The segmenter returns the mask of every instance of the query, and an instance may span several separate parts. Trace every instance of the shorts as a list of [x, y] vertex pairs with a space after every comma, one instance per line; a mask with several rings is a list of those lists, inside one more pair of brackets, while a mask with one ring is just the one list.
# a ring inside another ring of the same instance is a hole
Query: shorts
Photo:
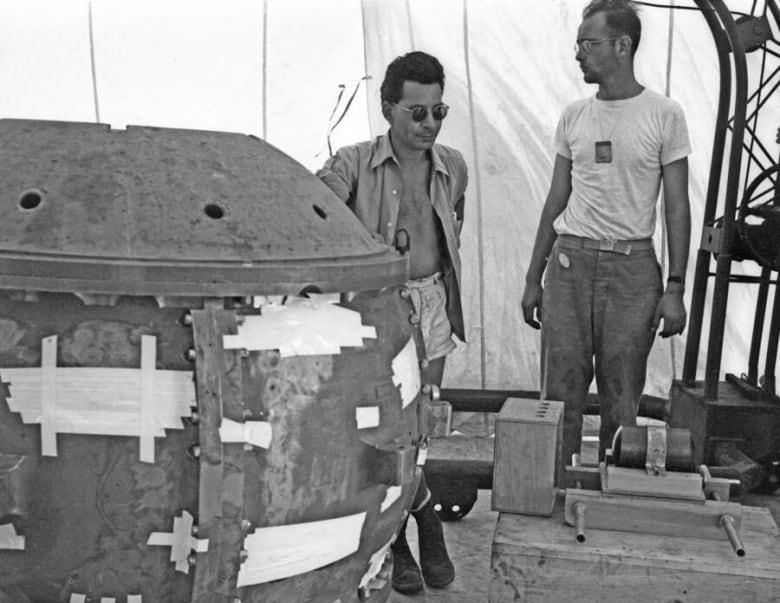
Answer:
[[452, 338], [452, 330], [446, 309], [447, 295], [441, 273], [438, 272], [428, 277], [408, 281], [407, 285], [415, 313], [421, 318], [419, 323], [426, 348], [426, 358], [430, 361], [445, 356], [455, 349], [456, 345]]

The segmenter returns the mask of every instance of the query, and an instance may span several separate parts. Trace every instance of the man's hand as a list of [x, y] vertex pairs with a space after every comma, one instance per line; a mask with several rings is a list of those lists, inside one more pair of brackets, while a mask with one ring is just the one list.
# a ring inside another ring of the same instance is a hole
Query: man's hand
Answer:
[[666, 338], [672, 335], [681, 334], [684, 329], [686, 324], [687, 316], [683, 300], [683, 293], [681, 288], [680, 291], [675, 291], [665, 290], [656, 307], [652, 329], [654, 331], [658, 330], [662, 317], [664, 322], [664, 327], [660, 334], [661, 338]]
[[530, 283], [526, 282], [521, 304], [524, 319], [526, 323], [535, 329], [540, 329], [541, 325], [542, 295], [543, 289], [540, 283]]

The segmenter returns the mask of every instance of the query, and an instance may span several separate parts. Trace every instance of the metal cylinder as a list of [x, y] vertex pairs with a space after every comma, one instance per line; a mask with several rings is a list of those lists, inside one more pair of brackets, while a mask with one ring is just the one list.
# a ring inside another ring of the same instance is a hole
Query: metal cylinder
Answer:
[[587, 509], [585, 503], [577, 502], [573, 504], [573, 509], [575, 517], [575, 524], [576, 540], [579, 542], [585, 542], [586, 538], [585, 534], [586, 522], [586, 511]]
[[745, 554], [744, 546], [742, 542], [736, 527], [735, 522], [733, 517], [729, 515], [722, 515], [719, 520], [719, 525], [723, 528], [734, 551], [739, 557], [743, 557]]
[[[646, 427], [632, 426], [623, 426], [617, 435], [613, 444], [613, 455], [617, 466], [625, 467], [644, 468], [647, 459], [648, 449], [648, 431]], [[687, 429], [673, 428], [667, 428], [666, 437], [666, 469], [682, 471], [693, 471], [693, 441], [690, 433]]]

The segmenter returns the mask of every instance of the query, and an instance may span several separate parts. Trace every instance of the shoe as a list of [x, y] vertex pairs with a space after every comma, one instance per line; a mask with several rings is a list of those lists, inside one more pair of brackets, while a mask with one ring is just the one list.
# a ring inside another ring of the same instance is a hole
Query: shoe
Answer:
[[418, 592], [423, 589], [423, 580], [421, 572], [410, 550], [405, 536], [406, 522], [404, 523], [395, 542], [390, 546], [393, 554], [392, 587], [397, 591], [404, 594], [410, 594]]
[[420, 565], [425, 583], [432, 588], [443, 588], [451, 583], [455, 577], [454, 567], [447, 553], [441, 521], [433, 509], [431, 504], [427, 503], [417, 511], [413, 512], [418, 527], [420, 558]]

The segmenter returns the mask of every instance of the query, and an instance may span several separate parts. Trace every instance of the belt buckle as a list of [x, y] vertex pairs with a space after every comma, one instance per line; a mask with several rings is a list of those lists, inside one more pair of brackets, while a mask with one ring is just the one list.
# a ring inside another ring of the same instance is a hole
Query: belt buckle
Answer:
[[616, 241], [611, 239], [604, 239], [600, 241], [599, 250], [604, 251], [615, 251]]

